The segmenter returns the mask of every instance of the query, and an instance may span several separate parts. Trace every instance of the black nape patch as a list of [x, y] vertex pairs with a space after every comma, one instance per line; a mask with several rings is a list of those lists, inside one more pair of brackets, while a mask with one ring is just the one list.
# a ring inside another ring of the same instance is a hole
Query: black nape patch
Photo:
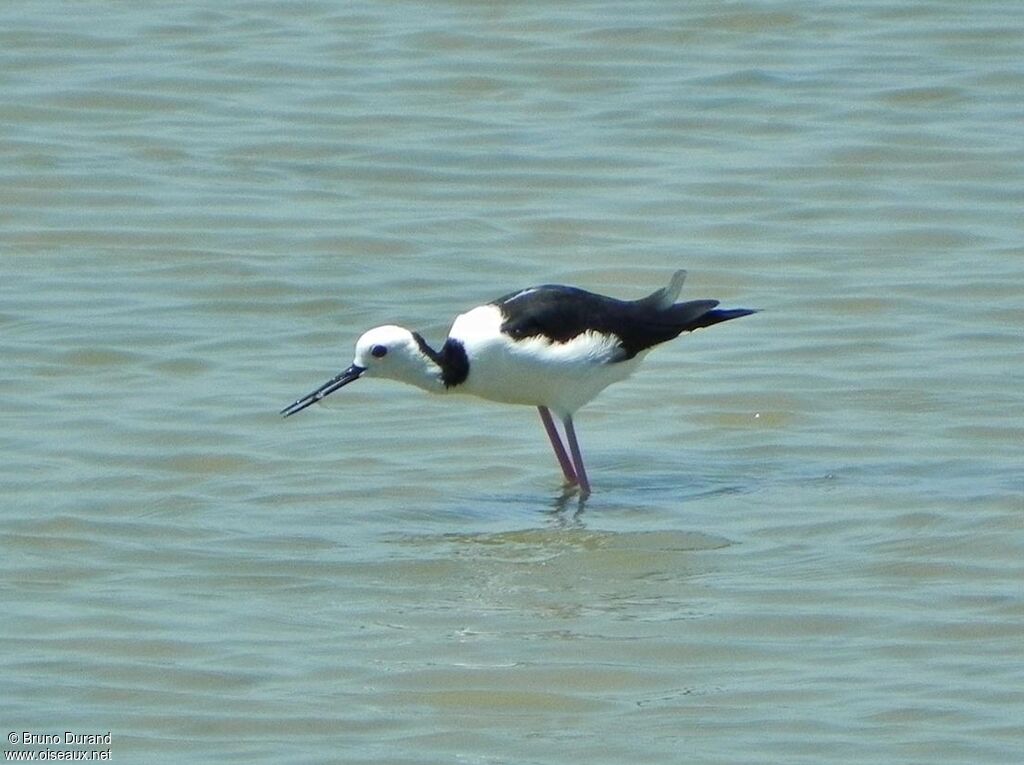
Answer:
[[430, 347], [419, 333], [413, 332], [413, 336], [421, 352], [433, 361], [442, 371], [442, 381], [446, 388], [450, 388], [465, 382], [469, 373], [469, 361], [464, 347], [460, 341], [448, 338], [439, 353]]
[[465, 382], [469, 374], [469, 362], [467, 354], [463, 345], [460, 341], [449, 338], [444, 344], [439, 355], [441, 360], [440, 365], [442, 369], [442, 378], [447, 389]]

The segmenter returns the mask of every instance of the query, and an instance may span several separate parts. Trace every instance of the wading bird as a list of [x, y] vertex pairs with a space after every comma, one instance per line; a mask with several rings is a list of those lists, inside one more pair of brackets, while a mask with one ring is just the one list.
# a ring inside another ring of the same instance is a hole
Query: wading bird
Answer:
[[[621, 300], [562, 285], [545, 285], [516, 291], [457, 316], [441, 349], [433, 350], [419, 333], [391, 324], [370, 329], [357, 340], [353, 362], [346, 370], [280, 412], [287, 418], [362, 377], [380, 377], [401, 381], [434, 393], [463, 393], [498, 402], [536, 406], [566, 481], [586, 498], [591, 490], [573, 422], [573, 414], [611, 384], [629, 377], [651, 348], [685, 333], [757, 312], [751, 308], [717, 309], [717, 300], [698, 300], [676, 303], [687, 272], [675, 271], [668, 286], [638, 300]], [[565, 434], [564, 445], [551, 413], [562, 421]]]

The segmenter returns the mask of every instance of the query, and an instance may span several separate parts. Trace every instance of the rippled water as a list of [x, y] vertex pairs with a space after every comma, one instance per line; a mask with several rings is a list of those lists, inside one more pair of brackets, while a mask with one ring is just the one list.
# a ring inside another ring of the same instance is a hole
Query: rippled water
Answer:
[[[1020, 454], [1024, 436], [1024, 11], [1018, 2], [374, 3], [67, 3], [9, 2], [0, 9], [0, 344], [4, 361], [0, 536], [0, 719], [11, 733], [110, 733], [113, 761], [592, 763], [1011, 763], [1024, 747], [1024, 482]], [[633, 379], [609, 390], [576, 418], [596, 492], [584, 506], [561, 495], [558, 471], [533, 410], [427, 396], [389, 383], [363, 382], [286, 422], [277, 410], [350, 362], [352, 341], [369, 325], [399, 321], [439, 341], [454, 313], [529, 283], [567, 282], [629, 298], [657, 289], [678, 266], [691, 270], [686, 294], [765, 310], [658, 349]]]

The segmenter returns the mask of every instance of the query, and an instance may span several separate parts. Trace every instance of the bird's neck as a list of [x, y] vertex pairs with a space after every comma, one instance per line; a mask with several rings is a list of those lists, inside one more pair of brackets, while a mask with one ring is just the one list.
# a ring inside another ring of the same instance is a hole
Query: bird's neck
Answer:
[[448, 338], [438, 352], [430, 347], [418, 333], [412, 333], [430, 371], [420, 382], [412, 383], [432, 392], [445, 392], [458, 386], [465, 381], [469, 373], [469, 361], [464, 347], [460, 341]]

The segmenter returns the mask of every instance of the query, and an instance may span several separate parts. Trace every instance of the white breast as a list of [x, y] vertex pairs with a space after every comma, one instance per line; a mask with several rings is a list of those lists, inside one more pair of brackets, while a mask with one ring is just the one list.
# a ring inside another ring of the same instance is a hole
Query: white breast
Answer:
[[457, 317], [448, 335], [463, 344], [469, 360], [469, 375], [466, 381], [454, 390], [494, 401], [548, 407], [564, 418], [588, 402], [607, 386], [628, 377], [638, 365], [644, 353], [624, 361], [614, 361], [619, 352], [617, 338], [593, 332], [585, 333], [565, 343], [554, 343], [540, 336], [515, 341], [500, 332], [503, 316], [497, 306], [486, 304]]

